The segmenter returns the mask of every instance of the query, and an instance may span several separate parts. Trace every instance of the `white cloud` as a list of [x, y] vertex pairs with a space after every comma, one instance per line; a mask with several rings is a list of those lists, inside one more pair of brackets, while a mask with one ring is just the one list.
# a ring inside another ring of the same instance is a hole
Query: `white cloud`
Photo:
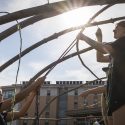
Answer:
[[30, 65], [29, 66], [33, 69], [31, 70], [38, 71], [46, 66], [46, 63], [44, 62], [32, 62], [28, 64]]

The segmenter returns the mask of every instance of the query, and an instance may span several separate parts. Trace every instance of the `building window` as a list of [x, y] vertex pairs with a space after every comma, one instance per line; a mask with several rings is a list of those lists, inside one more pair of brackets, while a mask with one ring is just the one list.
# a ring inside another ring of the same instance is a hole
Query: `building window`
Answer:
[[82, 84], [82, 81], [80, 81], [80, 84]]
[[47, 96], [50, 96], [51, 94], [50, 90], [47, 90]]
[[79, 82], [81, 81], [77, 81], [77, 84], [81, 83]]
[[86, 107], [88, 104], [87, 98], [85, 97], [84, 96], [83, 103]]
[[70, 81], [70, 84], [72, 84], [72, 81]]
[[44, 84], [50, 84], [50, 81], [45, 81]]
[[49, 125], [49, 121], [47, 120], [45, 120], [45, 125]]
[[78, 107], [78, 102], [74, 102], [74, 109], [77, 109]]
[[78, 89], [77, 89], [74, 91], [74, 95], [77, 96], [78, 94]]
[[48, 117], [49, 117], [50, 107], [51, 106], [47, 106], [46, 110], [44, 111], [46, 111], [45, 116]]
[[[28, 125], [28, 120], [26, 119], [23, 120], [23, 125]], [[25, 118], [29, 117], [28, 116], [27, 112], [25, 115]]]
[[98, 96], [99, 95], [95, 94], [93, 100], [93, 105], [94, 103], [96, 107], [98, 104]]
[[5, 90], [7, 91], [3, 91], [3, 98], [7, 99], [13, 97], [14, 93], [14, 90], [7, 90], [9, 91]]
[[45, 113], [45, 117], [48, 118], [50, 114], [49, 111], [46, 111]]

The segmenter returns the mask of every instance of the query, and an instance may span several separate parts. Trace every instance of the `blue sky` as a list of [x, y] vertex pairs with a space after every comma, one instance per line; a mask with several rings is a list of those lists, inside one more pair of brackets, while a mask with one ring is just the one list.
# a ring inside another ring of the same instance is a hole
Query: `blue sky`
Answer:
[[[92, 6], [90, 7], [85, 7], [72, 11], [50, 18], [42, 20], [21, 30], [22, 31], [23, 45], [23, 50], [35, 43], [53, 34], [68, 28], [78, 25], [85, 24], [90, 18], [90, 17], [104, 6]], [[39, 71], [43, 68], [59, 58], [59, 57], [73, 40], [74, 40], [79, 31], [74, 31], [76, 32], [71, 32], [64, 35], [47, 43], [34, 50], [22, 58], [21, 59], [21, 63], [20, 70], [18, 78], [18, 84], [21, 81], [28, 80], [31, 78]], [[77, 56], [68, 60], [56, 66], [52, 72], [48, 75], [46, 80], [54, 81], [61, 80], [77, 80], [88, 81], [96, 78], [92, 75], [82, 66]], [[0, 44], [0, 63], [1, 65], [8, 60], [16, 55], [19, 51], [20, 40], [19, 38], [19, 34], [18, 32], [3, 40]], [[40, 5], [47, 3], [47, 0], [34, 0], [0, 0], [0, 11], [14, 12], [18, 10]], [[105, 76], [101, 68], [107, 64], [96, 63], [95, 50], [91, 51], [81, 55], [83, 60], [87, 66], [89, 66], [95, 74], [99, 77]], [[0, 85], [7, 85], [14, 84], [16, 75], [17, 66], [17, 62], [16, 62], [10, 66], [0, 73]], [[124, 16], [125, 8], [125, 4], [118, 4], [120, 5], [115, 5], [104, 12], [95, 19], [95, 21], [103, 20], [121, 16]], [[100, 26], [103, 33], [103, 41], [112, 41], [114, 40], [112, 31], [116, 24], [107, 24]], [[85, 29], [84, 33], [95, 40], [96, 40], [95, 33], [98, 27], [93, 27]], [[16, 23], [16, 21], [9, 23], [0, 26], [0, 32], [1, 32], [8, 28]], [[84, 42], [80, 42], [80, 48], [85, 48], [89, 46]], [[50, 0], [50, 2], [54, 2], [58, 0]], [[73, 53], [76, 49], [74, 47], [72, 51]]]

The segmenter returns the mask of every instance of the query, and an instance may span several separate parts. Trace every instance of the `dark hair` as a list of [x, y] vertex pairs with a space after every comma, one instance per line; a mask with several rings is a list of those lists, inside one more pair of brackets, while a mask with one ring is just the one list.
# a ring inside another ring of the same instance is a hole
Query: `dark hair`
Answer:
[[118, 24], [117, 22], [117, 26], [120, 26], [125, 28], [125, 21], [120, 21]]

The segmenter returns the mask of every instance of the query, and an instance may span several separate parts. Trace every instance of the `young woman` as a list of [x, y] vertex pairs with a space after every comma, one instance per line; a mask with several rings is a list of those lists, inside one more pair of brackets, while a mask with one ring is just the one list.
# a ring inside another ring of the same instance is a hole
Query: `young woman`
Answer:
[[[86, 39], [85, 43], [86, 42], [91, 46], [97, 50], [97, 61], [100, 62], [110, 62], [110, 66], [111, 70], [108, 78], [107, 85], [107, 93], [108, 111], [108, 115], [111, 116], [112, 114], [112, 120], [113, 120], [112, 124], [115, 125], [125, 125], [125, 117], [124, 119], [125, 111], [125, 93], [124, 95], [125, 87], [125, 21], [122, 21], [117, 24], [115, 29], [114, 32], [114, 38], [117, 40], [109, 44], [103, 44], [99, 39], [101, 38], [101, 34], [98, 33], [97, 37], [98, 41], [99, 42], [87, 41]], [[80, 34], [80, 39], [83, 40], [84, 40], [84, 35], [82, 34]], [[110, 55], [104, 55], [108, 53]]]

